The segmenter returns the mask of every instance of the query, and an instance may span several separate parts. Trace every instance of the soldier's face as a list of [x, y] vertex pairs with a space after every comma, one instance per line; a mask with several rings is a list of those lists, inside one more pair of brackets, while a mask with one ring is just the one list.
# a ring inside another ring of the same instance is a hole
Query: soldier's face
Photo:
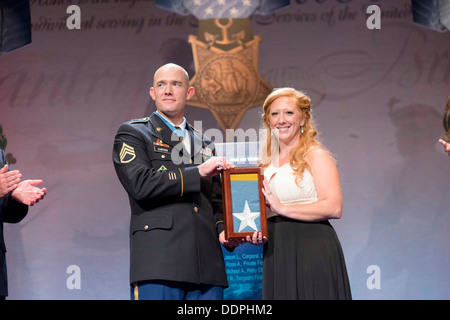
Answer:
[[155, 85], [150, 90], [150, 94], [156, 105], [158, 112], [161, 112], [170, 119], [174, 119], [178, 118], [184, 114], [185, 105], [186, 101], [191, 99], [194, 93], [194, 88], [189, 86], [188, 79], [183, 69], [176, 66], [164, 66], [155, 73], [153, 84]]

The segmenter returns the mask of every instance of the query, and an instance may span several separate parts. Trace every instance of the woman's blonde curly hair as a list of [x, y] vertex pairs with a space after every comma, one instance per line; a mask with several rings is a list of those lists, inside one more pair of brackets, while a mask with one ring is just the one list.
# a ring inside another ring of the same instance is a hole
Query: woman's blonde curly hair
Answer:
[[304, 157], [307, 151], [313, 146], [323, 148], [317, 137], [318, 132], [315, 127], [311, 110], [310, 99], [306, 94], [293, 88], [287, 87], [274, 89], [267, 97], [263, 105], [262, 121], [265, 128], [265, 137], [261, 138], [259, 165], [266, 168], [275, 159], [279, 152], [279, 144], [276, 135], [272, 134], [269, 121], [269, 109], [271, 104], [277, 99], [281, 97], [290, 97], [295, 100], [299, 111], [306, 118], [303, 126], [303, 133], [300, 134], [300, 138], [298, 143], [290, 152], [290, 165], [296, 175], [296, 183], [299, 184], [303, 177], [303, 172], [305, 168], [309, 169], [306, 161]]

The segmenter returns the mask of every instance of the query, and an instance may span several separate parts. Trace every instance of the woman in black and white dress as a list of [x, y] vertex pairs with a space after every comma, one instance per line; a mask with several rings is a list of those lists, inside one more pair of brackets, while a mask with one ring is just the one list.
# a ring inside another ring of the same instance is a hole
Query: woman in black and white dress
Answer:
[[329, 220], [342, 218], [342, 196], [338, 171], [333, 158], [316, 138], [317, 133], [312, 117], [309, 97], [294, 88], [281, 88], [275, 90], [267, 97], [263, 106], [263, 120], [268, 133], [262, 144], [260, 163], [264, 170], [265, 179], [263, 192], [266, 198], [268, 210], [268, 240], [264, 247], [263, 290], [263, 299], [351, 299], [351, 291], [343, 252], [337, 235]]

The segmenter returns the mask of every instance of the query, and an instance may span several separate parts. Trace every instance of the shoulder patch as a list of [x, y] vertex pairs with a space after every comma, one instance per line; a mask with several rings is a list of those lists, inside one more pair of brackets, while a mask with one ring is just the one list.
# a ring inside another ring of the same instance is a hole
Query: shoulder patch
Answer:
[[131, 123], [129, 124], [140, 123], [144, 123], [149, 121], [151, 119], [148, 117], [144, 117], [146, 118], [134, 119], [129, 122]]

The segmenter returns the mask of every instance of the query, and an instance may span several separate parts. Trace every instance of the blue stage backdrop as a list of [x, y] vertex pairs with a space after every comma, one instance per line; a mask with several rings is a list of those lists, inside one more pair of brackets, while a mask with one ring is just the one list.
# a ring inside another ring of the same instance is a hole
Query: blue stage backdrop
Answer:
[[[432, 29], [414, 22], [410, 0], [296, 1], [265, 15], [252, 14], [249, 23], [253, 36], [261, 36], [253, 57], [257, 65], [253, 75], [259, 82], [239, 84], [241, 89], [250, 84], [255, 88], [291, 86], [309, 93], [321, 140], [335, 156], [340, 175], [344, 200], [343, 217], [332, 222], [342, 243], [354, 299], [450, 299], [450, 232], [449, 196], [450, 192], [450, 159], [438, 142], [444, 133], [442, 120], [450, 90], [450, 31]], [[13, 169], [20, 169], [24, 179], [42, 178], [48, 190], [47, 198], [30, 209], [28, 216], [18, 225], [5, 225], [10, 299], [129, 299], [129, 229], [130, 211], [127, 197], [115, 174], [111, 157], [114, 136], [119, 125], [125, 121], [150, 115], [156, 109], [148, 93], [155, 69], [168, 61], [183, 65], [193, 78], [196, 74], [196, 65], [189, 36], [206, 37], [199, 30], [199, 20], [191, 14], [181, 15], [156, 6], [153, 0], [106, 1], [88, 0], [71, 2], [79, 7], [81, 29], [69, 29], [66, 22], [74, 13], [67, 13], [68, 1], [39, 1], [31, 0], [32, 44], [0, 55], [0, 141], [6, 148]], [[262, 248], [246, 244], [230, 254], [224, 253], [230, 285], [225, 294], [226, 299], [261, 299]], [[227, 133], [211, 109], [188, 105], [186, 119], [219, 143], [226, 140]], [[237, 125], [248, 141], [256, 141], [261, 123], [261, 104], [247, 109]], [[380, 9], [378, 20], [376, 11], [366, 11], [372, 4]]]

